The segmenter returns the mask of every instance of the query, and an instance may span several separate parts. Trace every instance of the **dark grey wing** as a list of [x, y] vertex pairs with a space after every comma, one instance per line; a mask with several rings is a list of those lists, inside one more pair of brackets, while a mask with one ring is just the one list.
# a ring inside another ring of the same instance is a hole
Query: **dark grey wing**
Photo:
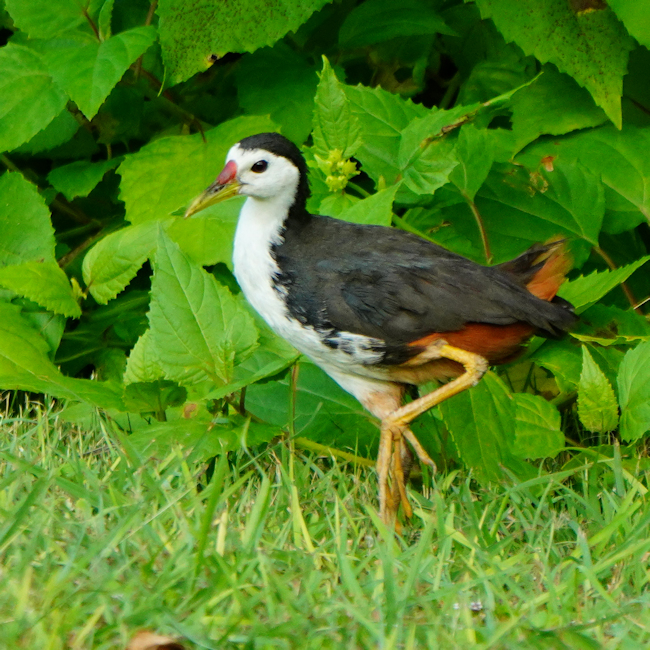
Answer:
[[355, 225], [321, 217], [311, 221], [304, 229], [293, 232], [275, 253], [284, 280], [289, 308], [305, 323], [317, 328], [351, 332], [381, 339], [390, 345], [402, 345], [434, 332], [456, 331], [471, 322], [505, 325], [520, 321], [527, 322], [539, 329], [554, 333], [568, 326], [566, 309], [539, 299], [496, 267], [484, 267], [413, 235], [395, 229]]

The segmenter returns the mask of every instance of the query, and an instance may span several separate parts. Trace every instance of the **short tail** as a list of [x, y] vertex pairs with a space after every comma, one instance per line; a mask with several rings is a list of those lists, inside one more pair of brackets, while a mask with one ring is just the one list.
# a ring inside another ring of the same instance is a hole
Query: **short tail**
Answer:
[[516, 258], [498, 266], [501, 270], [507, 273], [516, 280], [518, 284], [525, 286], [535, 296], [546, 301], [552, 301], [573, 265], [573, 259], [566, 246], [566, 239], [555, 238], [543, 244], [536, 244]]

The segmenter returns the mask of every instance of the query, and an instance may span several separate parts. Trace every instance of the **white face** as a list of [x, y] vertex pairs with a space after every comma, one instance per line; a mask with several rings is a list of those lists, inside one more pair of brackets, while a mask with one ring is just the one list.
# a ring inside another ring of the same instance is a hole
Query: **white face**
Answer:
[[261, 149], [246, 150], [240, 148], [238, 144], [230, 149], [227, 156], [227, 162], [234, 162], [237, 168], [236, 177], [241, 186], [239, 194], [260, 199], [271, 199], [276, 198], [290, 205], [294, 201], [299, 180], [299, 170], [287, 159]]

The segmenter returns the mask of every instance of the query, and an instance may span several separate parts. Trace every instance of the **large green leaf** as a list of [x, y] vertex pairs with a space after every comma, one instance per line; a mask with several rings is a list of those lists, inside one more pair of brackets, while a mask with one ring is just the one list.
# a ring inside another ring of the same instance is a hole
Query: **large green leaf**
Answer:
[[362, 144], [354, 156], [362, 163], [363, 169], [373, 180], [379, 181], [382, 177], [388, 186], [394, 184], [402, 172], [397, 162], [400, 146], [402, 132], [412, 120], [427, 116], [428, 110], [422, 106], [401, 98], [380, 88], [369, 88], [360, 86], [344, 86], [345, 93], [350, 102], [353, 114], [357, 117], [361, 130]]
[[88, 402], [104, 408], [124, 409], [121, 397], [121, 389], [109, 383], [65, 377], [48, 358], [49, 345], [21, 314], [19, 308], [13, 305], [0, 302], [0, 387], [9, 390], [24, 390], [47, 393], [56, 397]]
[[255, 384], [249, 387], [246, 394], [246, 410], [264, 421], [313, 440], [322, 444], [342, 447], [365, 454], [376, 447], [379, 437], [379, 429], [356, 399], [342, 389], [319, 368], [306, 359], [297, 364], [297, 379], [295, 387], [295, 397], [292, 391], [291, 373], [287, 373], [281, 380]]
[[28, 34], [32, 39], [51, 38], [62, 32], [68, 31], [86, 23], [89, 32], [91, 27], [87, 23], [84, 14], [84, 4], [78, 0], [58, 0], [54, 3], [50, 0], [5, 0], [5, 5], [16, 26]]
[[562, 0], [477, 0], [482, 16], [492, 18], [507, 41], [515, 41], [528, 55], [533, 55], [541, 61], [554, 63], [562, 72], [566, 72], [587, 89], [617, 127], [621, 127], [621, 99], [623, 77], [626, 72], [629, 52], [634, 44], [613, 12], [604, 3], [596, 5], [585, 11], [580, 11], [576, 5]]
[[627, 352], [620, 367], [618, 378], [619, 397], [621, 409], [620, 428], [620, 436], [627, 441], [634, 441], [638, 439], [650, 430], [650, 342], [643, 342], [633, 350]]
[[261, 47], [271, 45], [289, 31], [297, 29], [314, 12], [322, 8], [329, 0], [306, 0], [299, 2], [292, 0], [241, 0], [237, 2], [224, 2], [216, 3], [212, 0], [160, 0], [157, 10], [160, 21], [160, 38], [165, 64], [171, 81], [175, 83], [185, 80], [197, 72], [206, 70], [211, 64], [213, 56], [221, 57], [230, 52], [251, 52]]
[[126, 385], [141, 382], [153, 382], [163, 377], [165, 373], [159, 362], [151, 340], [151, 330], [147, 330], [138, 340], [129, 355], [123, 379]]
[[97, 186], [107, 172], [120, 164], [122, 158], [114, 158], [105, 161], [95, 162], [80, 160], [53, 169], [48, 175], [48, 180], [56, 190], [60, 192], [70, 201], [79, 196], [86, 197]]
[[330, 151], [339, 151], [341, 158], [346, 159], [354, 155], [361, 145], [359, 121], [353, 114], [348, 100], [343, 89], [343, 85], [338, 80], [327, 59], [325, 57], [315, 99], [315, 109], [313, 119], [313, 136], [315, 154], [326, 159]]
[[558, 294], [573, 304], [577, 313], [581, 313], [594, 304], [622, 282], [626, 281], [629, 276], [650, 260], [650, 256], [646, 256], [626, 266], [613, 270], [606, 270], [592, 273], [586, 276], [582, 276], [570, 282], [563, 284]]
[[339, 219], [353, 223], [378, 225], [387, 226], [391, 224], [393, 214], [392, 207], [399, 184], [397, 184], [380, 191], [362, 200], [345, 209], [337, 215]]
[[[637, 209], [642, 213], [646, 220], [650, 221], [650, 161], [647, 155], [650, 144], [650, 128], [639, 128], [627, 125], [620, 131], [611, 126], [587, 130], [556, 142], [543, 142], [532, 146], [526, 160], [539, 159], [545, 156], [557, 157], [568, 164], [573, 164], [577, 161], [601, 177], [603, 182], [627, 204], [629, 210]], [[635, 227], [639, 222], [635, 221], [620, 230]]]
[[20, 264], [0, 267], [0, 286], [4, 287], [41, 305], [53, 313], [71, 317], [80, 317], [81, 309], [73, 296], [70, 283], [65, 273], [55, 261], [31, 261]]
[[166, 218], [174, 211], [185, 208], [191, 200], [212, 183], [223, 167], [225, 157], [230, 147], [243, 138], [257, 133], [277, 130], [267, 116], [245, 116], [225, 122], [207, 132], [204, 140], [201, 134], [160, 138], [143, 147], [137, 153], [127, 156], [117, 171], [122, 177], [119, 196], [126, 203], [126, 218], [135, 224]]
[[405, 37], [429, 34], [445, 34], [454, 36], [456, 34], [432, 8], [429, 4], [421, 0], [401, 0], [398, 8], [392, 0], [369, 0], [354, 8], [348, 15], [339, 32], [339, 42], [342, 47], [358, 48], [399, 37]]
[[10, 265], [33, 261], [54, 260], [54, 230], [51, 223], [49, 210], [34, 185], [25, 180], [20, 174], [9, 172], [0, 177], [0, 226], [2, 233], [0, 240], [0, 266]]
[[586, 346], [582, 346], [583, 362], [578, 391], [578, 415], [584, 427], [589, 431], [596, 433], [605, 433], [614, 430], [618, 424], [618, 407], [615, 394], [606, 376], [594, 361]]
[[215, 278], [194, 263], [166, 236], [161, 227], [156, 251], [149, 318], [151, 329], [150, 340], [160, 365], [164, 369], [166, 378], [182, 383], [191, 384], [208, 379], [218, 385], [226, 384], [232, 379], [234, 366], [252, 353], [257, 343], [257, 330], [252, 318], [240, 300], [235, 299], [227, 288], [217, 282]]
[[61, 38], [38, 42], [33, 45], [44, 56], [52, 76], [89, 119], [93, 118], [104, 101], [132, 63], [152, 45], [156, 36], [155, 28], [146, 25], [126, 31], [100, 42], [91, 34], [80, 32], [68, 33]]
[[467, 199], [473, 200], [477, 192], [486, 179], [494, 161], [494, 145], [491, 132], [486, 129], [477, 129], [473, 124], [465, 124], [460, 130], [455, 152], [459, 165], [450, 173], [450, 179], [459, 189]]
[[127, 227], [106, 236], [97, 243], [86, 255], [83, 262], [83, 278], [90, 292], [98, 303], [105, 304], [123, 290], [134, 277], [140, 268], [155, 250], [158, 229], [156, 222], [146, 222], [133, 226]]
[[273, 122], [280, 126], [283, 134], [295, 143], [301, 143], [306, 140], [311, 130], [314, 96], [318, 81], [315, 68], [305, 59], [282, 42], [271, 48], [264, 48], [243, 59], [237, 69], [237, 94], [240, 105], [248, 115], [269, 115]]
[[623, 23], [631, 35], [635, 37], [639, 43], [650, 49], [650, 3], [646, 0], [608, 0], [608, 5], [616, 14]]
[[561, 417], [557, 408], [540, 396], [527, 393], [514, 394], [515, 408], [515, 438], [511, 453], [520, 458], [536, 459], [540, 458], [553, 457], [565, 446], [564, 434], [561, 429]]
[[28, 141], [48, 125], [65, 107], [67, 98], [62, 89], [54, 82], [42, 58], [35, 52], [28, 48], [10, 43], [0, 49], [0, 152], [12, 150]]
[[515, 404], [502, 381], [492, 373], [488, 373], [477, 386], [443, 402], [440, 407], [443, 420], [451, 435], [461, 458], [468, 467], [472, 468], [479, 479], [485, 481], [497, 481], [503, 477], [501, 466], [512, 466], [511, 450], [515, 437]]

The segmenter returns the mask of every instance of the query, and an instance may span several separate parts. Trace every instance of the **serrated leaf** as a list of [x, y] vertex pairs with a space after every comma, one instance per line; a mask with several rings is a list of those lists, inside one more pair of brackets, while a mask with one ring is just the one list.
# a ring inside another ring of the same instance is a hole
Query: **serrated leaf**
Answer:
[[48, 358], [49, 345], [20, 313], [19, 308], [11, 304], [0, 302], [0, 387], [9, 390], [23, 390], [46, 393], [57, 397], [88, 402], [104, 408], [124, 409], [119, 388], [107, 382], [101, 382], [65, 377]]
[[604, 374], [591, 356], [586, 346], [582, 346], [583, 360], [582, 370], [578, 387], [578, 396], [577, 401], [578, 415], [582, 424], [588, 431], [596, 433], [605, 433], [616, 429], [618, 422], [618, 407], [615, 395], [611, 385]]
[[630, 34], [642, 45], [650, 49], [650, 3], [646, 0], [608, 0], [608, 5], [615, 13], [625, 26]]
[[486, 129], [477, 129], [473, 124], [466, 124], [461, 127], [457, 143], [455, 154], [459, 164], [451, 173], [449, 178], [469, 200], [473, 200], [475, 195], [487, 177], [494, 160], [494, 146], [491, 132]]
[[86, 23], [83, 4], [77, 0], [57, 0], [53, 2], [49, 0], [5, 0], [5, 6], [17, 27], [28, 34], [32, 39], [47, 38], [53, 37], [60, 33], [73, 29], [78, 26]]
[[345, 209], [337, 215], [339, 219], [353, 223], [390, 226], [392, 221], [392, 207], [399, 184], [397, 184], [380, 191], [364, 199]]
[[183, 384], [191, 384], [208, 379], [218, 385], [226, 384], [231, 380], [234, 366], [251, 354], [257, 344], [257, 331], [252, 318], [240, 301], [235, 299], [226, 287], [219, 284], [214, 277], [192, 262], [160, 229], [156, 253], [149, 320], [151, 328], [150, 339], [159, 363], [165, 372], [165, 377]]
[[355, 155], [362, 165], [364, 171], [377, 183], [382, 176], [387, 185], [393, 185], [402, 171], [397, 163], [400, 147], [402, 132], [412, 120], [426, 116], [429, 112], [426, 108], [379, 88], [370, 88], [360, 86], [344, 86], [344, 91], [354, 114], [357, 118], [361, 129], [362, 143]]
[[139, 382], [152, 382], [164, 377], [164, 371], [159, 362], [151, 341], [151, 330], [147, 330], [140, 337], [131, 351], [128, 358], [123, 380], [126, 385]]
[[617, 127], [621, 128], [621, 109], [622, 81], [626, 71], [629, 52], [633, 48], [633, 43], [612, 11], [604, 4], [588, 11], [575, 11], [573, 5], [563, 0], [519, 0], [515, 2], [504, 2], [497, 0], [476, 0], [482, 16], [492, 18], [507, 41], [514, 41], [529, 55], [533, 55], [543, 63], [551, 62], [587, 89]]
[[85, 256], [82, 268], [84, 281], [95, 300], [101, 304], [105, 304], [119, 294], [135, 276], [139, 269], [154, 251], [157, 239], [157, 222], [146, 222], [133, 226], [127, 227], [106, 236], [97, 243]]
[[230, 147], [242, 138], [262, 132], [275, 131], [275, 126], [267, 116], [239, 117], [225, 122], [205, 133], [205, 142], [201, 134], [160, 138], [142, 147], [136, 154], [128, 155], [117, 171], [121, 175], [120, 198], [126, 203], [126, 218], [134, 224], [166, 218], [175, 211], [186, 207], [190, 201], [212, 183], [223, 167], [225, 157]]
[[56, 190], [60, 192], [70, 201], [79, 196], [86, 197], [99, 183], [108, 171], [118, 166], [123, 159], [119, 157], [99, 162], [93, 162], [81, 160], [53, 169], [48, 175], [48, 180]]
[[194, 74], [207, 69], [211, 64], [211, 56], [223, 57], [227, 52], [252, 52], [258, 48], [271, 45], [290, 31], [295, 30], [315, 12], [322, 8], [329, 0], [305, 0], [297, 3], [293, 0], [241, 0], [236, 3], [216, 3], [212, 0], [161, 0], [156, 11], [160, 19], [160, 40], [166, 68], [173, 83], [184, 81]]
[[512, 452], [516, 457], [534, 459], [553, 457], [565, 447], [564, 435], [561, 429], [561, 419], [560, 414], [556, 407], [540, 396], [526, 393], [513, 394], [515, 405], [515, 438]]
[[2, 234], [0, 241], [0, 266], [19, 264], [32, 261], [54, 261], [54, 230], [51, 223], [49, 210], [36, 187], [27, 181], [18, 173], [8, 172], [0, 177], [0, 227]]
[[583, 88], [569, 75], [560, 73], [553, 66], [545, 65], [543, 73], [533, 83], [517, 92], [511, 100], [513, 146], [510, 154], [514, 154], [543, 134], [560, 135], [576, 130], [600, 125], [607, 120], [607, 116], [594, 102], [587, 90]]
[[32, 261], [21, 264], [0, 267], [0, 286], [4, 287], [39, 304], [54, 313], [76, 318], [81, 315], [81, 309], [74, 297], [70, 283], [65, 273], [55, 261]]
[[620, 366], [617, 380], [619, 393], [619, 400], [621, 409], [620, 426], [620, 434], [622, 439], [628, 441], [636, 441], [650, 430], [650, 342], [645, 342], [640, 344], [634, 349], [627, 352]]
[[17, 153], [28, 154], [38, 153], [48, 151], [69, 141], [76, 134], [80, 127], [79, 123], [66, 108], [61, 113], [54, 118], [45, 128], [15, 150]]
[[[650, 129], [627, 125], [620, 131], [611, 126], [586, 130], [563, 139], [556, 143], [539, 143], [531, 146], [530, 155], [538, 159], [545, 155], [558, 156], [568, 164], [573, 164], [577, 160], [595, 174], [602, 178], [602, 182], [618, 195], [621, 200], [628, 205], [628, 210], [633, 211], [635, 206], [650, 222], [650, 160], [647, 154], [650, 143]], [[633, 227], [639, 224], [635, 223], [628, 227]]]
[[514, 426], [515, 404], [501, 380], [492, 373], [488, 373], [478, 385], [443, 402], [439, 407], [443, 420], [451, 435], [460, 457], [467, 466], [473, 469], [478, 479], [484, 481], [496, 481], [502, 478], [501, 466], [510, 464], [511, 455], [510, 450], [514, 441]]
[[316, 70], [305, 58], [290, 48], [282, 41], [272, 48], [263, 48], [241, 60], [236, 68], [237, 94], [240, 105], [248, 115], [269, 115], [273, 122], [280, 126], [283, 134], [295, 143], [303, 143], [311, 132], [314, 98], [318, 81]]
[[327, 59], [323, 56], [323, 66], [315, 98], [315, 107], [313, 119], [313, 137], [315, 154], [323, 158], [327, 158], [329, 152], [337, 150], [341, 153], [341, 158], [347, 159], [353, 156], [361, 144], [359, 121], [353, 114], [347, 98], [343, 89], [343, 85], [338, 80]]
[[631, 264], [614, 270], [606, 270], [592, 273], [586, 276], [582, 276], [570, 282], [563, 284], [558, 294], [573, 304], [578, 314], [593, 305], [622, 282], [626, 281], [634, 272], [650, 260], [650, 256], [646, 256]]
[[53, 80], [42, 58], [35, 52], [28, 48], [10, 43], [0, 49], [0, 151], [10, 151], [29, 141], [64, 110], [67, 100], [65, 93]]
[[97, 41], [92, 35], [79, 32], [68, 33], [64, 37], [34, 43], [33, 46], [45, 57], [52, 76], [78, 106], [88, 119], [92, 119], [97, 113], [101, 105], [132, 63], [152, 45], [156, 37], [156, 30], [151, 26], [143, 26], [124, 31], [102, 42]]
[[456, 32], [446, 25], [443, 19], [433, 10], [429, 4], [420, 0], [401, 0], [397, 12], [395, 4], [392, 0], [369, 0], [354, 8], [347, 16], [339, 32], [339, 44], [343, 47], [349, 47], [358, 48], [396, 38], [432, 34], [442, 34], [457, 36]]
[[252, 384], [246, 391], [246, 408], [250, 413], [268, 423], [287, 429], [320, 443], [358, 451], [363, 454], [376, 447], [378, 440], [378, 428], [357, 400], [341, 388], [319, 368], [307, 360], [302, 360], [298, 363], [295, 399], [291, 390], [291, 378], [289, 373], [277, 381]]

